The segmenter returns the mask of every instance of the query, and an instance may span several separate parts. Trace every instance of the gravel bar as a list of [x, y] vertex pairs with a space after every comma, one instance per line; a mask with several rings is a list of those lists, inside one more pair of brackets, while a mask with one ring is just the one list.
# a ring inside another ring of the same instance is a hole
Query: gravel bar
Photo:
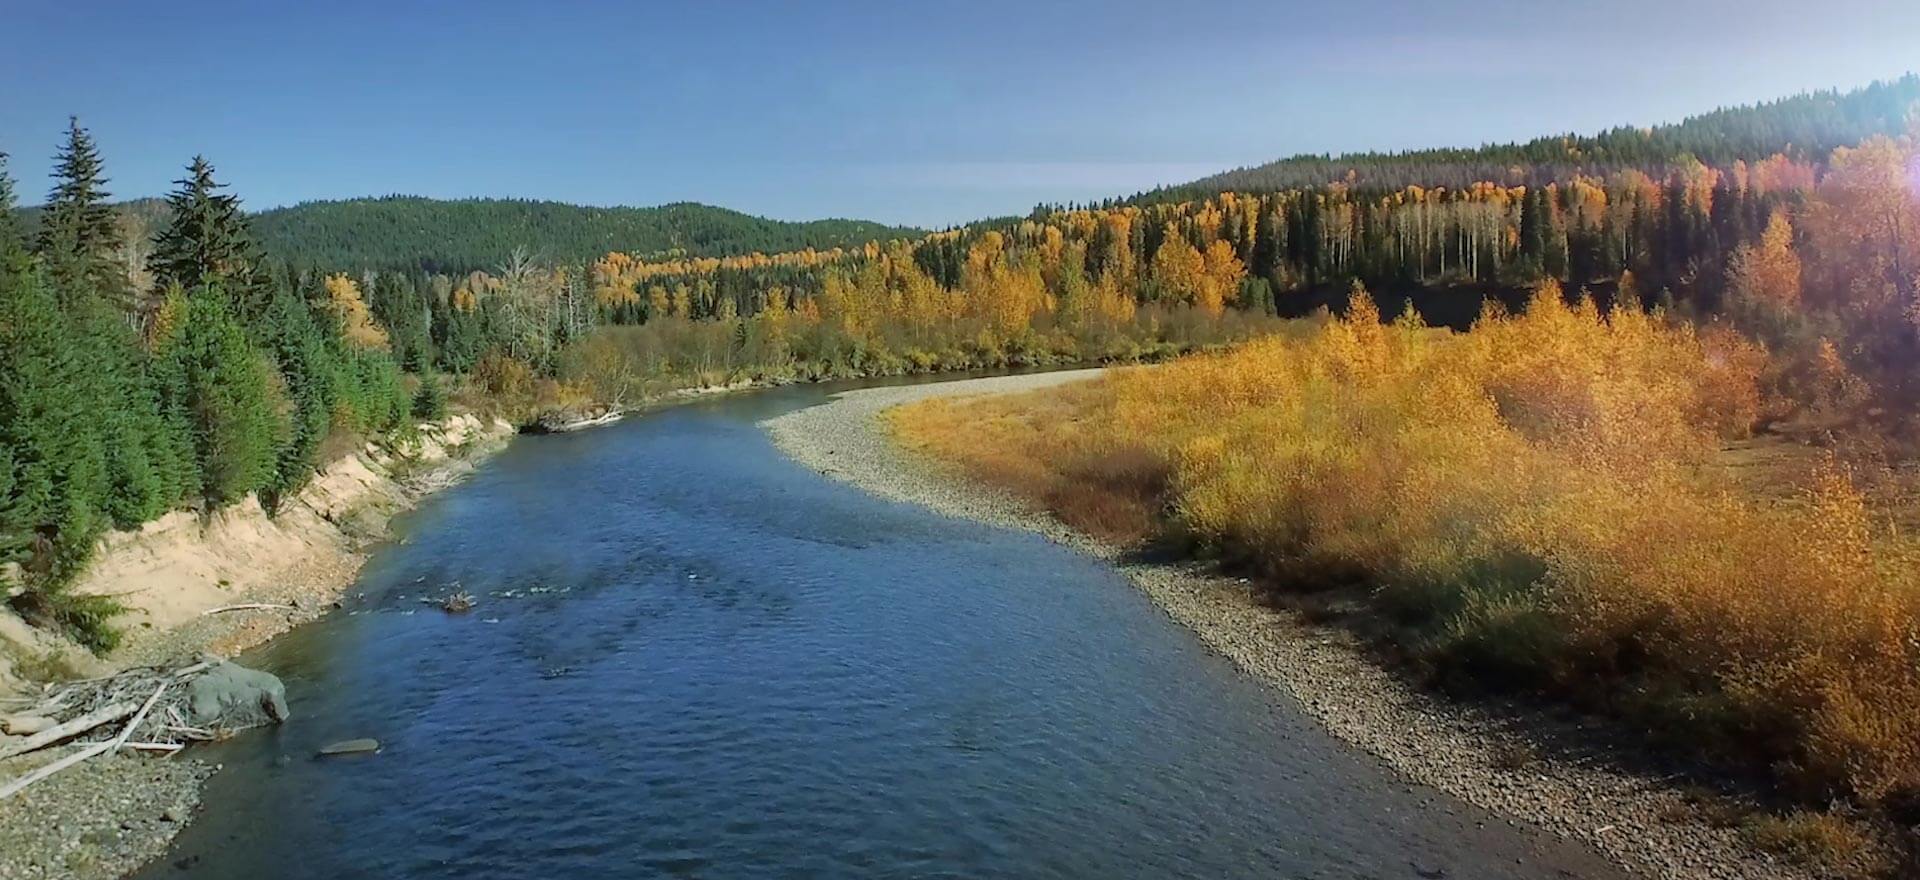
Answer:
[[1011, 493], [979, 484], [895, 445], [879, 417], [888, 408], [925, 399], [1028, 391], [1091, 378], [1101, 370], [1078, 370], [853, 391], [762, 423], [778, 448], [803, 465], [884, 498], [921, 505], [940, 514], [1037, 533], [1058, 544], [1112, 563], [1165, 612], [1250, 676], [1289, 695], [1300, 709], [1338, 738], [1374, 756], [1408, 781], [1431, 786], [1505, 818], [1584, 842], [1634, 874], [1682, 880], [1796, 880], [1816, 875], [1752, 849], [1735, 829], [1715, 826], [1702, 818], [1701, 793], [1684, 791], [1669, 777], [1621, 769], [1582, 721], [1509, 705], [1455, 702], [1419, 689], [1374, 658], [1352, 633], [1258, 603], [1244, 579], [1222, 576], [1199, 564], [1138, 563], [1063, 524]]

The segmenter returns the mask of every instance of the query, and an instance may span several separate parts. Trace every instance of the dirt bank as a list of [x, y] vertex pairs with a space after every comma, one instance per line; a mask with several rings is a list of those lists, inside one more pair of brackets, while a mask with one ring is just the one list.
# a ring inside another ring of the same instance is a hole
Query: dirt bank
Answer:
[[1194, 565], [1145, 564], [1121, 559], [1115, 549], [1093, 541], [1008, 493], [968, 481], [936, 463], [919, 460], [893, 445], [878, 417], [888, 408], [929, 397], [1015, 392], [1097, 376], [1090, 370], [855, 391], [826, 404], [772, 419], [764, 425], [782, 451], [812, 468], [881, 496], [924, 506], [948, 515], [1035, 532], [1078, 551], [1112, 562], [1164, 611], [1250, 675], [1285, 692], [1335, 736], [1375, 756], [1409, 780], [1426, 784], [1503, 816], [1585, 842], [1627, 869], [1652, 878], [1804, 878], [1812, 874], [1752, 850], [1736, 830], [1709, 821], [1729, 806], [1718, 796], [1680, 790], [1671, 779], [1622, 769], [1578, 718], [1550, 718], [1523, 708], [1450, 702], [1419, 690], [1379, 663], [1347, 632], [1310, 623], [1257, 602], [1246, 582]]
[[[92, 676], [115, 668], [174, 662], [205, 652], [227, 657], [323, 614], [355, 577], [371, 545], [384, 535], [389, 518], [438, 488], [449, 485], [512, 436], [511, 425], [467, 415], [424, 426], [414, 441], [392, 448], [372, 446], [336, 460], [270, 518], [254, 498], [206, 517], [182, 511], [105, 539], [78, 591], [115, 597], [131, 609], [119, 622], [128, 630], [125, 644], [108, 658], [93, 658], [78, 647], [32, 628], [0, 609], [0, 716], [8, 710], [7, 694], [35, 693], [46, 678]], [[200, 785], [213, 768], [192, 759], [115, 754], [87, 762], [42, 782], [0, 805], [0, 880], [22, 878], [114, 879], [160, 854], [199, 801]], [[56, 748], [0, 762], [0, 779], [11, 779], [64, 753]], [[281, 607], [208, 613], [222, 607], [255, 603]]]

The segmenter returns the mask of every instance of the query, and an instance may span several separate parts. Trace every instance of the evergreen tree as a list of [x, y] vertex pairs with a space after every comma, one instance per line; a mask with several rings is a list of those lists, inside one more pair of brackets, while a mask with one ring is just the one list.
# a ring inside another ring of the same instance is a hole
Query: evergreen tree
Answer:
[[276, 284], [263, 323], [263, 339], [285, 382], [292, 409], [285, 442], [277, 451], [274, 472], [263, 496], [271, 509], [303, 486], [315, 470], [322, 445], [330, 429], [338, 393], [334, 381], [335, 370], [323, 328], [314, 319], [309, 306], [294, 292], [290, 283]]
[[446, 307], [439, 342], [439, 363], [445, 369], [451, 372], [462, 374], [469, 372], [477, 362], [484, 348], [484, 330], [481, 316], [477, 308], [454, 303]]
[[77, 118], [70, 118], [68, 140], [56, 156], [55, 182], [42, 215], [38, 249], [63, 302], [69, 304], [92, 295], [122, 306], [127, 305], [131, 290], [124, 270], [114, 258], [123, 245], [115, 212], [109, 203], [99, 154], [88, 131], [78, 124]]
[[432, 347], [430, 313], [427, 302], [412, 279], [399, 273], [389, 272], [381, 275], [374, 283], [369, 307], [376, 319], [387, 330], [390, 348], [395, 359], [403, 369], [422, 373], [432, 366]]
[[430, 420], [438, 420], [445, 417], [447, 409], [446, 395], [437, 375], [430, 373], [421, 376], [421, 383], [413, 398], [412, 405], [412, 415], [416, 418]]
[[188, 434], [162, 418], [146, 357], [133, 330], [105, 303], [78, 303], [71, 318], [76, 352], [84, 360], [84, 394], [105, 447], [109, 492], [104, 507], [116, 526], [129, 529], [160, 515], [184, 497], [190, 487], [191, 451]]
[[95, 651], [105, 651], [117, 644], [118, 635], [108, 621], [124, 609], [111, 598], [77, 595], [66, 589], [92, 553], [97, 537], [109, 526], [112, 485], [107, 438], [102, 428], [103, 407], [91, 391], [99, 386], [98, 362], [88, 360], [87, 345], [77, 344], [73, 328], [41, 273], [19, 259], [0, 266], [0, 561], [18, 565], [23, 589], [9, 603], [29, 619], [59, 629]]
[[17, 200], [14, 183], [8, 171], [8, 155], [0, 151], [0, 268], [4, 268], [4, 264], [25, 250], [26, 243], [23, 231], [15, 213]]
[[69, 321], [38, 271], [12, 270], [0, 274], [0, 447], [10, 451], [9, 495], [0, 500], [0, 560], [19, 563], [33, 581], [56, 584], [70, 578], [107, 522], [104, 512], [108, 490], [105, 452], [86, 393], [94, 383], [87, 375], [83, 348], [76, 345]]
[[1275, 314], [1276, 306], [1272, 286], [1269, 280], [1263, 277], [1249, 276], [1241, 282], [1238, 302], [1241, 308], [1258, 313], [1267, 314]]
[[156, 343], [156, 357], [162, 361], [161, 407], [189, 423], [198, 469], [200, 494], [211, 504], [230, 503], [268, 485], [286, 435], [275, 387], [278, 379], [231, 312], [218, 288], [203, 288], [185, 295], [175, 288], [162, 311], [182, 315]]
[[231, 291], [252, 288], [258, 260], [238, 198], [217, 192], [225, 187], [214, 179], [212, 167], [203, 156], [195, 156], [188, 168], [188, 176], [174, 182], [179, 187], [166, 198], [172, 216], [168, 226], [157, 236], [148, 267], [158, 285], [178, 285], [187, 291], [218, 282]]

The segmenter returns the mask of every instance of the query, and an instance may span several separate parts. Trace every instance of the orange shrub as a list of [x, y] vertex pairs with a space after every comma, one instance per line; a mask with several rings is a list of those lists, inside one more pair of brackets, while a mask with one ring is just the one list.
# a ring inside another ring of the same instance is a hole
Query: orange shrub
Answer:
[[1016, 397], [922, 406], [901, 416], [902, 432], [990, 480], [1057, 500], [1104, 455], [1127, 455], [1131, 472], [1164, 472], [1165, 484], [1090, 480], [1088, 492], [1122, 496], [1219, 554], [1253, 566], [1283, 590], [1367, 578], [1382, 608], [1406, 626], [1403, 641], [1442, 670], [1571, 692], [1612, 691], [1614, 707], [1662, 722], [1678, 718], [1697, 746], [1765, 763], [1809, 794], [1876, 798], [1920, 792], [1920, 556], [1913, 541], [1879, 526], [1847, 478], [1830, 469], [1800, 504], [1781, 504], [1741, 490], [1715, 464], [1723, 441], [1747, 435], [1760, 413], [1759, 378], [1768, 367], [1765, 350], [1722, 326], [1697, 329], [1628, 303], [1603, 314], [1587, 297], [1570, 305], [1550, 282], [1518, 316], [1491, 310], [1466, 334], [1427, 329], [1410, 315], [1384, 326], [1365, 291], [1357, 291], [1347, 315], [1292, 338], [1266, 337], [1228, 352], [1116, 373], [1098, 383]]

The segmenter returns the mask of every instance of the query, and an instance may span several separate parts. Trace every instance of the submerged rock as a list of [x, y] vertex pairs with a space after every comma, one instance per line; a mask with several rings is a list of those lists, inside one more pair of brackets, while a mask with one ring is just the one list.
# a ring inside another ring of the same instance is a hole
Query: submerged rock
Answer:
[[290, 717], [283, 684], [276, 676], [223, 661], [195, 679], [189, 686], [190, 723], [197, 727], [232, 730], [281, 723]]
[[377, 752], [381, 746], [376, 739], [365, 738], [340, 741], [328, 744], [322, 747], [317, 754], [321, 756], [334, 756]]

